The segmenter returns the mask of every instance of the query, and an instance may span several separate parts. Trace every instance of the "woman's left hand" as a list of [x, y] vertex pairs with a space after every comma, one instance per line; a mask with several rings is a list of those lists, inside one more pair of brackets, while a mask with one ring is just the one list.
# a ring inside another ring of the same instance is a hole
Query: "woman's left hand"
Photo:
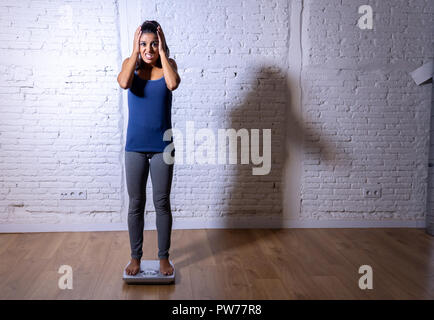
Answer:
[[157, 29], [157, 33], [159, 41], [159, 50], [160, 54], [162, 52], [166, 53], [165, 49], [166, 47], [165, 39], [164, 34], [160, 26], [158, 26]]

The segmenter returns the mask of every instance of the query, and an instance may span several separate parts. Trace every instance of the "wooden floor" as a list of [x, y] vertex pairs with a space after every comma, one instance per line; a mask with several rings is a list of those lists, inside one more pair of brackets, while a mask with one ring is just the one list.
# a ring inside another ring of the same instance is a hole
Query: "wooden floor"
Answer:
[[[214, 299], [434, 299], [434, 237], [427, 235], [423, 229], [354, 229], [250, 229], [173, 230], [170, 254], [176, 268], [176, 283], [172, 285], [127, 285], [122, 280], [122, 272], [130, 257], [129, 239], [127, 231], [117, 232], [41, 233], [0, 234], [0, 299]], [[157, 259], [156, 230], [144, 232], [144, 259]], [[60, 265], [71, 265], [73, 272], [73, 290], [59, 290], [58, 283], [61, 276], [58, 272]], [[358, 285], [361, 276], [358, 272], [360, 265], [370, 265], [373, 270], [373, 289], [361, 290]]]

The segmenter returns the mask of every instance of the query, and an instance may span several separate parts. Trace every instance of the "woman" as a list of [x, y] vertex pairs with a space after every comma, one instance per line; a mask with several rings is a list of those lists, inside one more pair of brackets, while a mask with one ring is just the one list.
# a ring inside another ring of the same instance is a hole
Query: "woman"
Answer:
[[[158, 255], [160, 262], [160, 273], [166, 275], [173, 275], [173, 268], [169, 262], [169, 253], [172, 222], [172, 216], [170, 204], [170, 192], [173, 174], [173, 163], [166, 163], [163, 157], [164, 148], [174, 141], [163, 141], [163, 135], [166, 130], [171, 129], [171, 114], [172, 92], [178, 87], [181, 80], [177, 72], [177, 63], [169, 57], [169, 50], [161, 27], [157, 21], [146, 21], [135, 30], [133, 50], [131, 57], [124, 60], [121, 71], [118, 76], [117, 80], [122, 89], [128, 89], [128, 100], [129, 116], [125, 152], [125, 163], [127, 187], [129, 196], [128, 225], [131, 249], [131, 260], [126, 269], [127, 275], [134, 275], [139, 272], [142, 253], [144, 221], [144, 211], [146, 199], [146, 185], [149, 171], [151, 175], [153, 194], [153, 200], [156, 212], [156, 222], [158, 237]], [[171, 154], [174, 158], [174, 147]]]

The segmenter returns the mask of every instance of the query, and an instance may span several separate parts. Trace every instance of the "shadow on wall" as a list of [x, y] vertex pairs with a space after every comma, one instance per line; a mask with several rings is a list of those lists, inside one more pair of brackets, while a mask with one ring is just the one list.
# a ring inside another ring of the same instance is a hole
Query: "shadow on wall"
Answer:
[[[231, 89], [236, 91], [237, 96], [229, 101], [242, 100], [238, 105], [228, 106], [228, 127], [236, 130], [247, 129], [249, 140], [249, 164], [241, 164], [241, 139], [238, 138], [237, 165], [226, 164], [227, 169], [231, 171], [230, 178], [227, 185], [229, 195], [223, 206], [223, 216], [228, 217], [226, 227], [231, 227], [231, 221], [235, 218], [252, 218], [252, 227], [270, 227], [253, 224], [255, 220], [260, 222], [265, 220], [273, 219], [275, 225], [281, 226], [283, 209], [282, 200], [283, 165], [285, 158], [285, 134], [286, 100], [285, 79], [278, 68], [271, 66], [263, 66], [251, 73], [252, 77], [250, 81], [241, 80], [237, 81], [235, 76]], [[252, 163], [253, 140], [259, 141], [259, 154], [263, 161], [259, 164]], [[264, 174], [254, 175], [253, 168], [262, 168]], [[271, 128], [271, 140], [263, 139], [267, 136], [264, 132]], [[254, 137], [252, 133], [253, 129], [258, 129], [259, 137]], [[264, 145], [271, 141], [271, 150], [267, 151]]]
[[[231, 111], [228, 115], [229, 123], [224, 124], [226, 128], [232, 128], [236, 130], [246, 128], [251, 138], [251, 129], [260, 129], [259, 139], [260, 143], [259, 150], [261, 157], [263, 148], [263, 129], [271, 129], [271, 171], [266, 175], [252, 175], [252, 168], [264, 165], [241, 164], [240, 139], [238, 137], [238, 147], [237, 164], [225, 164], [225, 174], [233, 178], [226, 184], [224, 208], [222, 215], [227, 218], [224, 223], [223, 230], [211, 229], [206, 230], [207, 242], [211, 248], [211, 252], [204, 247], [195, 243], [190, 246], [178, 249], [174, 253], [177, 257], [185, 257], [176, 263], [178, 268], [214, 257], [223, 263], [237, 260], [237, 253], [242, 247], [245, 254], [252, 253], [251, 259], [243, 255], [242, 261], [247, 263], [255, 259], [255, 251], [259, 249], [265, 251], [279, 247], [272, 244], [279, 242], [292, 241], [294, 234], [287, 234], [283, 228], [283, 210], [285, 194], [282, 187], [284, 183], [284, 168], [288, 166], [289, 156], [289, 150], [293, 151], [292, 146], [296, 146], [301, 151], [303, 146], [303, 138], [318, 135], [310, 130], [305, 128], [290, 102], [291, 92], [287, 85], [287, 78], [286, 71], [271, 65], [259, 67], [253, 74], [252, 79], [248, 85], [244, 81], [240, 81], [233, 85], [237, 96], [229, 101], [241, 100], [241, 104], [230, 107]], [[323, 140], [315, 139], [307, 139], [304, 144], [304, 148], [312, 148], [319, 149], [321, 160], [327, 162], [334, 153], [334, 147]], [[239, 236], [240, 231], [233, 228], [233, 218], [244, 218], [243, 221], [251, 219], [261, 221], [267, 221], [267, 225], [253, 224], [245, 227], [253, 230], [246, 230], [245, 236]], [[272, 224], [274, 230], [260, 230], [270, 228]]]
[[[263, 145], [264, 129], [271, 129], [271, 169], [267, 175], [253, 175], [252, 168], [264, 166], [264, 162], [260, 165], [248, 164], [241, 164], [241, 155], [240, 150], [238, 146], [237, 165], [226, 165], [229, 169], [234, 170], [230, 176], [235, 178], [228, 183], [230, 197], [225, 204], [224, 215], [230, 218], [235, 217], [252, 217], [253, 222], [257, 218], [270, 218], [258, 221], [270, 221], [271, 225], [254, 225], [250, 227], [267, 227], [274, 226], [279, 228], [283, 226], [283, 216], [285, 201], [284, 187], [285, 183], [291, 184], [291, 181], [285, 181], [285, 170], [290, 160], [290, 152], [295, 152], [292, 146], [296, 146], [300, 150], [307, 148], [315, 150], [314, 154], [321, 158], [316, 160], [327, 161], [332, 160], [334, 152], [334, 146], [323, 139], [319, 139], [317, 134], [303, 125], [290, 102], [290, 90], [287, 86], [287, 79], [286, 70], [270, 65], [261, 67], [254, 71], [249, 85], [240, 82], [238, 94], [242, 96], [242, 92], [247, 91], [240, 104], [232, 107], [228, 116], [230, 120], [229, 127], [237, 130], [244, 128], [248, 130], [250, 138], [252, 138], [252, 129], [259, 129], [260, 135], [259, 140], [261, 157], [265, 154]], [[226, 227], [232, 227], [228, 218]], [[314, 157], [308, 153], [307, 157]], [[240, 146], [240, 137], [237, 144]]]

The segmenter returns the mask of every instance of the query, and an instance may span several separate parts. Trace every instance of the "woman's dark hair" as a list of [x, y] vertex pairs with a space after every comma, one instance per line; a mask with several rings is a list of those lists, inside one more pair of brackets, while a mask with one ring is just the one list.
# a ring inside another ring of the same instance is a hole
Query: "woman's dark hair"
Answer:
[[[161, 27], [159, 23], [157, 21], [151, 20], [146, 20], [141, 26], [142, 35], [144, 33], [154, 33], [158, 39], [157, 28], [159, 26]], [[145, 63], [142, 58], [139, 54], [139, 58], [136, 63], [135, 70], [142, 69], [144, 69]], [[168, 59], [170, 55], [170, 51], [166, 43], [165, 53]], [[157, 61], [157, 65], [159, 65], [159, 67], [162, 67], [161, 60], [161, 59], [160, 55]]]

